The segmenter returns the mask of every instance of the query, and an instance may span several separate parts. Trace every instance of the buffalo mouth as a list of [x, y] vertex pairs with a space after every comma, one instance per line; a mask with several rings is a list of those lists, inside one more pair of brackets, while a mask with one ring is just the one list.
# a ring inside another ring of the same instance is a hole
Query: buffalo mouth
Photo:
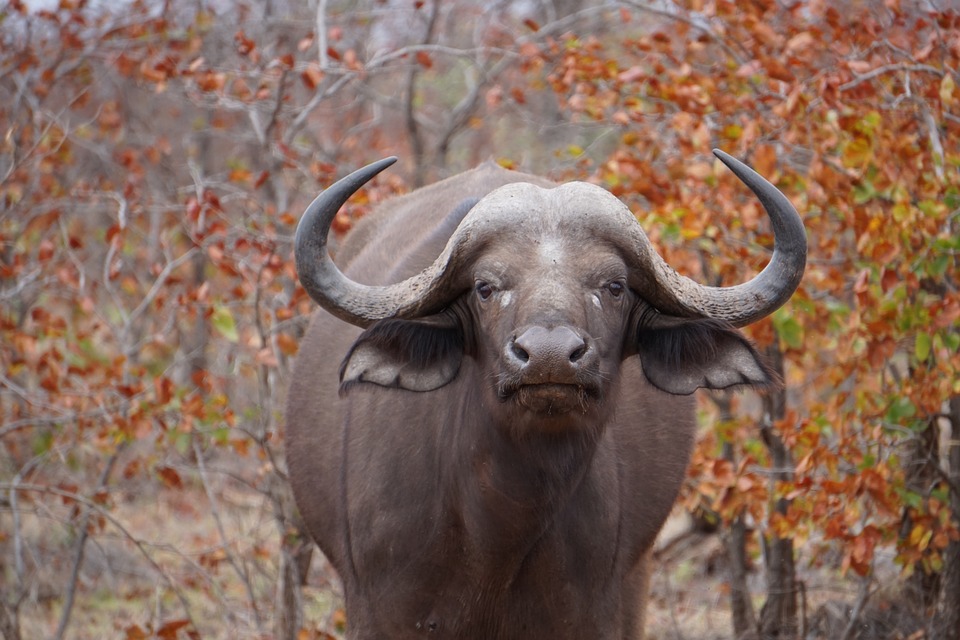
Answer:
[[501, 387], [499, 394], [502, 401], [512, 401], [531, 412], [548, 416], [560, 415], [576, 411], [584, 414], [593, 402], [598, 399], [599, 394], [597, 389], [579, 384], [551, 383], [539, 383], [537, 384], [520, 384]]

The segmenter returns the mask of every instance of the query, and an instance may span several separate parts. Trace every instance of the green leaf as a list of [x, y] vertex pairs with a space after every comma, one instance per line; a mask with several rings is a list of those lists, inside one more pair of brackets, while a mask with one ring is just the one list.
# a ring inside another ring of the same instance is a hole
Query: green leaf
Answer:
[[792, 316], [787, 314], [789, 313], [782, 308], [772, 316], [772, 321], [777, 332], [784, 344], [791, 349], [799, 349], [803, 347], [804, 341], [804, 333], [802, 325]]
[[32, 444], [32, 450], [34, 455], [39, 456], [48, 453], [53, 445], [54, 437], [54, 432], [51, 430], [40, 430], [34, 438]]
[[947, 333], [943, 339], [946, 346], [951, 352], [955, 352], [960, 350], [960, 333]]
[[916, 407], [909, 398], [900, 397], [895, 399], [889, 407], [885, 416], [885, 420], [890, 423], [899, 424], [906, 418], [910, 418], [916, 415]]
[[919, 362], [925, 362], [930, 354], [932, 344], [931, 335], [921, 332], [916, 334], [915, 347], [915, 356]]
[[904, 490], [898, 491], [898, 492], [905, 505], [917, 509], [923, 508], [923, 497], [914, 491]]
[[864, 204], [877, 196], [877, 192], [872, 183], [864, 179], [858, 184], [854, 186], [854, 200], [855, 204]]
[[214, 328], [225, 338], [231, 342], [237, 342], [239, 337], [234, 318], [229, 308], [225, 306], [221, 305], [214, 308], [211, 318], [211, 322]]
[[955, 188], [951, 187], [947, 191], [944, 197], [944, 202], [948, 209], [952, 210], [960, 207], [960, 191]]

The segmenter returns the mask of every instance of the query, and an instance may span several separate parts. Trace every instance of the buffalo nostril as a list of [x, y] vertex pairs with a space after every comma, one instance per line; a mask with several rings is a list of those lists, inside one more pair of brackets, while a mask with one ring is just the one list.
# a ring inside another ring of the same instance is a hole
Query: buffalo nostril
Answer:
[[570, 363], [576, 363], [586, 354], [588, 349], [587, 345], [584, 343], [572, 351], [569, 356]]
[[530, 357], [528, 352], [518, 344], [514, 341], [511, 345], [511, 349], [513, 354], [521, 361], [525, 363], [528, 362]]

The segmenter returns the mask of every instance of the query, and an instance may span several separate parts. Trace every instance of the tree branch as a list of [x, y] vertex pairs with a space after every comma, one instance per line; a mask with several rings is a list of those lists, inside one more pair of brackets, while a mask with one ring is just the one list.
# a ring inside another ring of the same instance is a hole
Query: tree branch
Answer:
[[913, 71], [929, 73], [942, 78], [945, 73], [943, 70], [928, 65], [920, 64], [890, 64], [888, 65], [883, 65], [858, 76], [853, 80], [838, 87], [839, 91], [847, 91], [861, 84], [886, 73], [901, 71]]

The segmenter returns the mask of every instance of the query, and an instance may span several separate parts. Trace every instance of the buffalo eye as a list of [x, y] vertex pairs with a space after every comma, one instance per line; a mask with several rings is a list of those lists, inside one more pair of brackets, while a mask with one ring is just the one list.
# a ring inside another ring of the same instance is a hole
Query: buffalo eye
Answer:
[[486, 282], [481, 282], [476, 283], [476, 290], [477, 294], [481, 300], [487, 300], [493, 294], [494, 290], [493, 286]]
[[606, 285], [607, 291], [615, 298], [621, 297], [625, 290], [625, 286], [622, 282], [616, 281], [612, 281]]

